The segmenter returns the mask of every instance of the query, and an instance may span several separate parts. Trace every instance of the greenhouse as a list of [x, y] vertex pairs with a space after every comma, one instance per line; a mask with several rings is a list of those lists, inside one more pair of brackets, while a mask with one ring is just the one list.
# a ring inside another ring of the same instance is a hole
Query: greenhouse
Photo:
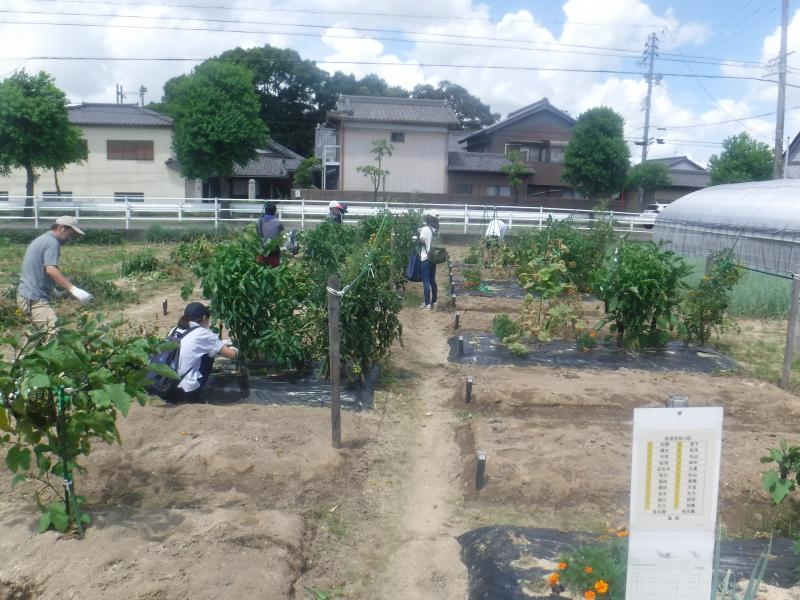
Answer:
[[670, 242], [672, 250], [685, 256], [705, 256], [709, 253], [725, 248], [733, 248], [739, 261], [751, 268], [778, 274], [800, 273], [800, 179], [778, 180], [714, 186], [687, 195], [670, 204], [656, 219], [653, 239]]

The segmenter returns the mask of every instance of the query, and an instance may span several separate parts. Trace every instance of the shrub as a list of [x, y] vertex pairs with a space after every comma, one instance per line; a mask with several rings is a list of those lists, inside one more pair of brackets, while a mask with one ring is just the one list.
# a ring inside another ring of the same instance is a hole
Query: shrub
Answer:
[[580, 545], [570, 549], [561, 556], [557, 571], [550, 576], [551, 587], [558, 589], [562, 586], [579, 598], [602, 598], [610, 600], [625, 600], [627, 557], [627, 540], [625, 532], [620, 532], [613, 538], [593, 543]]
[[494, 317], [492, 321], [492, 331], [501, 341], [513, 335], [518, 335], [520, 332], [520, 325], [508, 315], [504, 313]]
[[687, 339], [703, 344], [709, 339], [712, 330], [721, 333], [727, 328], [735, 325], [735, 321], [728, 313], [733, 286], [740, 280], [743, 271], [734, 260], [733, 249], [725, 249], [713, 254], [710, 258], [711, 268], [694, 289], [689, 290], [682, 307], [687, 335]]
[[123, 276], [129, 277], [149, 274], [158, 271], [161, 266], [161, 261], [155, 256], [146, 252], [140, 252], [134, 254], [128, 258], [124, 259], [119, 270]]
[[157, 243], [166, 243], [186, 241], [191, 241], [203, 237], [215, 241], [219, 241], [231, 239], [238, 235], [240, 231], [232, 227], [224, 227], [219, 229], [211, 228], [201, 228], [197, 227], [180, 229], [176, 228], [168, 228], [158, 224], [154, 224], [147, 228], [144, 233], [144, 240], [148, 242]]
[[178, 264], [193, 268], [208, 261], [214, 253], [215, 247], [204, 235], [193, 240], [180, 242], [176, 248], [171, 251], [170, 259]]
[[405, 214], [394, 214], [387, 210], [380, 210], [377, 215], [365, 218], [357, 225], [359, 241], [363, 244], [370, 244], [374, 241], [374, 237], [388, 218], [388, 236], [385, 241], [388, 245], [391, 257], [392, 281], [397, 288], [402, 287], [405, 283], [404, 273], [414, 241], [412, 237], [418, 233], [418, 229], [422, 226], [422, 210], [409, 209]]
[[7, 330], [21, 326], [26, 322], [24, 315], [21, 312], [13, 299], [9, 299], [5, 297], [0, 297], [0, 331]]
[[124, 240], [123, 234], [119, 231], [107, 229], [86, 229], [84, 236], [75, 236], [71, 243], [79, 245], [121, 245]]
[[679, 257], [652, 242], [634, 243], [623, 240], [618, 246], [613, 256], [607, 259], [597, 275], [595, 288], [598, 296], [605, 304], [606, 317], [600, 326], [610, 323], [610, 331], [616, 334], [618, 346], [638, 347], [642, 345], [657, 346], [663, 345], [670, 336], [670, 332], [683, 326], [678, 317], [678, 306], [680, 302], [680, 294], [685, 285], [682, 281], [692, 269]]
[[3, 232], [2, 236], [7, 239], [10, 243], [17, 244], [28, 244], [45, 231], [46, 230], [8, 230]]

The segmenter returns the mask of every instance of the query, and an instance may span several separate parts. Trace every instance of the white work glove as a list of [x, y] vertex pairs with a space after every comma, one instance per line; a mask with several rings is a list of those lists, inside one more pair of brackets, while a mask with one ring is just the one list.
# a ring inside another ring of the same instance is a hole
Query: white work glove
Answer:
[[83, 304], [87, 304], [93, 301], [94, 297], [88, 292], [74, 285], [69, 291], [73, 296]]

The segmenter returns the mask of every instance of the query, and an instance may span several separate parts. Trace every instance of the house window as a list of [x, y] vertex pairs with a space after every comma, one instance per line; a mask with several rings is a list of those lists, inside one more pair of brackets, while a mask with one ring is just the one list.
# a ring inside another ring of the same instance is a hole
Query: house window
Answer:
[[107, 140], [107, 160], [154, 160], [153, 140]]
[[9, 199], [9, 192], [5, 191], [0, 191], [0, 202], [7, 202]]
[[404, 143], [405, 141], [405, 132], [391, 132], [391, 142], [394, 143]]
[[72, 191], [68, 192], [42, 192], [42, 200], [45, 202], [72, 202]]
[[487, 196], [504, 196], [511, 197], [511, 186], [495, 185], [488, 185], [487, 188]]
[[551, 162], [548, 158], [548, 144], [544, 142], [540, 143], [510, 143], [505, 145], [505, 154], [508, 155], [513, 151], [518, 151], [521, 155], [524, 162]]
[[114, 202], [144, 202], [144, 194], [137, 192], [114, 192]]
[[456, 194], [472, 195], [473, 191], [473, 185], [470, 183], [458, 183], [456, 186]]

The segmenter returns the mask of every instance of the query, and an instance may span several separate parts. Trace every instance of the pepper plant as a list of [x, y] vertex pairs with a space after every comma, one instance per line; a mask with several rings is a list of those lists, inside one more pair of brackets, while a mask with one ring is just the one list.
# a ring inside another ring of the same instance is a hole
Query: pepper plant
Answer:
[[212, 257], [197, 266], [196, 273], [200, 279], [203, 295], [209, 300], [212, 313], [219, 318], [244, 357], [252, 358], [261, 357], [277, 367], [299, 367], [310, 359], [311, 335], [314, 329], [309, 317], [309, 312], [304, 305], [313, 288], [304, 267], [296, 261], [284, 259], [278, 267], [272, 268], [259, 264], [255, 258], [263, 252], [262, 242], [252, 229], [248, 229], [238, 237], [217, 245]]
[[795, 490], [796, 486], [800, 481], [800, 446], [789, 446], [785, 439], [780, 439], [778, 448], [769, 448], [767, 456], [761, 457], [760, 462], [765, 463], [776, 463], [777, 467], [764, 472], [762, 476], [762, 488], [770, 494], [775, 504], [780, 504], [788, 494]]
[[623, 239], [612, 256], [607, 257], [596, 278], [595, 290], [599, 298], [604, 302], [606, 315], [600, 326], [610, 323], [610, 331], [615, 334], [618, 347], [661, 346], [669, 339], [671, 331], [683, 328], [677, 314], [682, 292], [685, 287], [684, 278], [692, 271], [682, 258], [652, 242], [632, 243]]
[[[168, 376], [178, 377], [169, 367], [148, 365], [148, 355], [164, 349], [164, 343], [156, 337], [132, 337], [121, 332], [122, 320], [107, 324], [100, 315], [81, 314], [73, 326], [63, 326], [51, 335], [30, 331], [25, 339], [19, 335], [1, 338], [0, 345], [10, 346], [14, 354], [12, 361], [0, 363], [0, 448], [5, 449], [5, 464], [13, 474], [12, 485], [28, 480], [39, 484], [35, 495], [42, 514], [37, 528], [41, 533], [52, 527], [63, 532], [74, 526], [80, 531], [90, 518], [80, 507], [84, 499], [73, 492], [72, 473], [85, 471], [78, 459], [90, 454], [94, 441], [110, 443], [121, 442], [116, 423], [118, 413], [127, 416], [133, 400], [144, 406], [148, 395], [146, 373], [152, 369]], [[61, 478], [65, 484], [63, 489], [53, 478]]]

